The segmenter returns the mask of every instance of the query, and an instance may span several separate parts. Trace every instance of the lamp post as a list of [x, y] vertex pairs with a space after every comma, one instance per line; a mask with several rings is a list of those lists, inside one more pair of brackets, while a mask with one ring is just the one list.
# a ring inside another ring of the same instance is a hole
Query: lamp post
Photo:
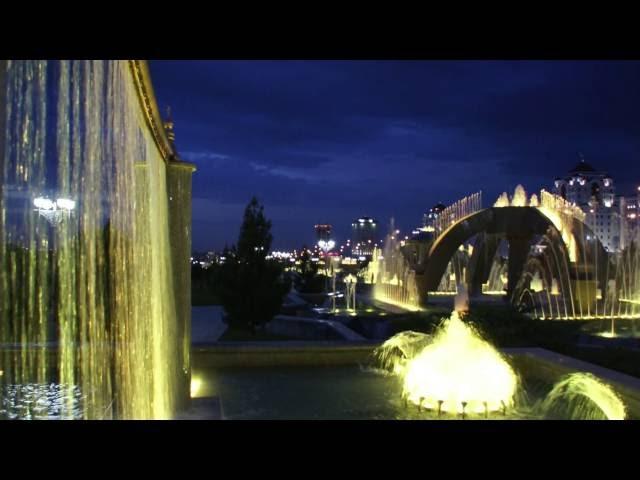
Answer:
[[326, 278], [325, 285], [325, 291], [328, 291], [328, 283], [329, 269], [328, 252], [335, 246], [335, 242], [332, 240], [319, 240], [318, 245], [324, 253], [325, 265], [325, 274]]
[[70, 217], [71, 213], [76, 208], [76, 201], [66, 198], [59, 198], [55, 201], [45, 197], [38, 197], [32, 200], [36, 211], [50, 222], [53, 226], [57, 226], [62, 220], [62, 219]]

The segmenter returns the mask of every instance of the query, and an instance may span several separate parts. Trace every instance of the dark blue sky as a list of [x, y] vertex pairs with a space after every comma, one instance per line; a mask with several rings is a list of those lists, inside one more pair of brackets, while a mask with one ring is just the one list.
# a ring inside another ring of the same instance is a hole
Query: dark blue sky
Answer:
[[374, 216], [385, 224], [392, 215], [401, 229], [408, 230], [420, 224], [422, 213], [436, 202], [450, 203], [469, 193], [482, 190], [486, 207], [504, 190], [511, 192], [521, 182], [529, 192], [550, 187], [554, 178], [567, 172], [578, 160], [578, 150], [596, 168], [610, 171], [621, 193], [631, 192], [640, 181], [640, 62], [496, 61], [151, 61], [151, 71], [160, 107], [171, 106], [175, 124], [176, 144], [183, 158], [195, 163], [198, 169], [193, 178], [193, 250], [219, 249], [236, 241], [243, 210], [252, 195], [258, 195], [273, 223], [274, 249], [292, 248], [314, 241], [313, 224], [323, 222], [333, 223], [338, 242], [348, 238], [351, 220], [362, 215]]

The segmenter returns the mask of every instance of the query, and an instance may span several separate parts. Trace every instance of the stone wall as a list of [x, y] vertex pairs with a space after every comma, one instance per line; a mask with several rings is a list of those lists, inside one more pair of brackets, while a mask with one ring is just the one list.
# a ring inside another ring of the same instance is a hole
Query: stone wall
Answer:
[[193, 164], [172, 161], [167, 163], [167, 192], [169, 200], [169, 223], [172, 265], [177, 324], [178, 370], [177, 374], [180, 379], [180, 398], [182, 402], [187, 402], [189, 397], [189, 388], [191, 380], [191, 362], [190, 358], [191, 340], [191, 267], [190, 263], [191, 249], [191, 226], [192, 214], [191, 209]]

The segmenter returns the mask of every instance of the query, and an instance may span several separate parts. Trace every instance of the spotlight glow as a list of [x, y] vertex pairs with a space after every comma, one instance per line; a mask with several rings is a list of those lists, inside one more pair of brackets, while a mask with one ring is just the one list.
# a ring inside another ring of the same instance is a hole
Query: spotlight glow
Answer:
[[75, 208], [75, 201], [69, 199], [63, 198], [59, 198], [56, 203], [58, 207], [58, 208], [71, 211]]
[[197, 377], [193, 377], [191, 380], [190, 390], [190, 394], [191, 398], [193, 398], [197, 397], [202, 385], [202, 383], [201, 379]]
[[35, 207], [42, 210], [51, 210], [55, 209], [55, 204], [52, 200], [42, 197], [37, 197], [39, 198], [35, 198], [33, 202]]

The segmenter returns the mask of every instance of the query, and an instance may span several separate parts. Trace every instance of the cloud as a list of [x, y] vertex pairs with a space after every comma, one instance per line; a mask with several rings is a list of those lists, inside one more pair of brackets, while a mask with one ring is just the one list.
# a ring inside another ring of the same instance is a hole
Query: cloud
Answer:
[[[316, 220], [348, 225], [351, 217], [367, 213], [382, 220], [392, 214], [409, 228], [419, 221], [422, 211], [438, 201], [448, 203], [481, 188], [487, 201], [522, 182], [529, 191], [550, 185], [555, 176], [564, 174], [577, 160], [578, 150], [596, 167], [609, 170], [621, 192], [640, 179], [640, 136], [640, 88], [640, 62], [496, 61], [234, 61], [190, 62], [152, 61], [151, 69], [160, 105], [172, 105], [178, 149], [199, 167], [192, 180], [195, 197], [221, 203], [198, 206], [204, 216], [194, 219], [194, 241], [218, 243], [237, 234], [233, 218], [253, 194], [260, 196], [268, 210], [300, 207], [274, 226], [286, 240], [296, 245]], [[220, 218], [212, 210], [221, 209]]]
[[193, 161], [207, 160], [222, 161], [228, 160], [231, 156], [209, 151], [192, 152], [194, 151], [181, 151], [181, 156], [186, 159]]
[[272, 167], [254, 162], [249, 163], [256, 172], [262, 173], [274, 176], [278, 176], [293, 180], [303, 180], [307, 182], [318, 182], [323, 180], [317, 176], [307, 172], [285, 167]]

